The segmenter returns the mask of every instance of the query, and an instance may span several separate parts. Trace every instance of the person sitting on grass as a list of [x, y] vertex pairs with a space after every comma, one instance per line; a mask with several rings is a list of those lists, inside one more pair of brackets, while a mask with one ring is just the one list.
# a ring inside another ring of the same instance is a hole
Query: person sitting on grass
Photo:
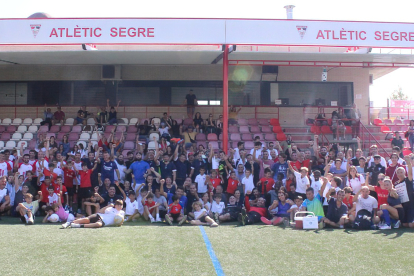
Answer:
[[126, 206], [124, 212], [125, 210], [125, 216], [126, 222], [136, 221], [140, 216], [140, 214], [138, 211], [138, 203], [135, 196], [135, 191], [131, 190], [130, 190], [127, 198], [125, 201]]
[[122, 219], [119, 225], [122, 225], [125, 213], [122, 209], [123, 207], [123, 200], [116, 200], [115, 205], [111, 204], [103, 208], [96, 214], [83, 218], [77, 219], [71, 223], [67, 222], [61, 225], [64, 228], [72, 227], [70, 228], [99, 228], [105, 226], [115, 225], [115, 217], [120, 215]]
[[96, 214], [100, 209], [101, 204], [103, 204], [105, 200], [100, 196], [98, 192], [99, 190], [99, 186], [95, 186], [97, 187], [94, 187], [94, 192], [90, 192], [89, 194], [89, 198], [87, 198], [84, 202], [85, 207], [85, 211], [88, 217], [89, 216], [93, 214]]
[[386, 230], [391, 229], [391, 222], [394, 221], [394, 228], [399, 228], [401, 223], [400, 221], [404, 216], [404, 209], [401, 203], [401, 201], [397, 192], [394, 188], [393, 190], [392, 180], [388, 177], [386, 177], [383, 184], [385, 189], [389, 191], [389, 194], [387, 200], [387, 204], [382, 204], [379, 211], [377, 213], [380, 218], [385, 221], [385, 224], [380, 227], [381, 230]]
[[297, 212], [299, 211], [301, 207], [303, 202], [303, 198], [301, 196], [297, 196], [294, 200], [294, 202], [295, 204], [291, 206], [289, 210], [286, 212], [290, 214], [290, 220], [293, 221], [296, 213]]
[[177, 194], [172, 196], [172, 201], [173, 201], [168, 207], [168, 213], [165, 215], [165, 219], [168, 224], [172, 226], [174, 222], [178, 222], [178, 225], [181, 225], [186, 221], [187, 217], [186, 215], [183, 215], [183, 208], [180, 204], [180, 198]]
[[[219, 222], [219, 217], [222, 213], [225, 207], [225, 203], [221, 201], [222, 197], [220, 193], [219, 195], [218, 193], [214, 195], [214, 197], [212, 195], [211, 202], [211, 206], [210, 215], [215, 218], [214, 219], [218, 224]], [[214, 198], [214, 202], [213, 199], [213, 197]], [[213, 193], [212, 191], [211, 194]]]
[[217, 227], [218, 225], [213, 219], [208, 216], [208, 214], [207, 210], [203, 208], [202, 203], [199, 201], [197, 201], [192, 204], [192, 207], [194, 211], [194, 220], [191, 220], [191, 225], [210, 225], [210, 227]]
[[16, 211], [20, 213], [21, 219], [22, 222], [29, 225], [33, 225], [34, 223], [34, 213], [35, 215], [39, 208], [39, 203], [42, 199], [43, 198], [41, 190], [37, 193], [39, 194], [39, 199], [33, 201], [33, 195], [29, 193], [26, 193], [24, 197], [25, 201], [25, 202], [21, 203], [17, 206]]
[[315, 195], [314, 189], [310, 187], [310, 188], [306, 189], [306, 198], [302, 204], [301, 211], [306, 211], [313, 212], [316, 217], [317, 215], [319, 221], [324, 217], [323, 202], [323, 192], [325, 188], [328, 183], [328, 179], [324, 177], [321, 177], [323, 183], [321, 188], [319, 192]]
[[[53, 221], [52, 215], [54, 214], [58, 216], [60, 222], [67, 222], [69, 223], [75, 220], [75, 215], [65, 210], [61, 202], [61, 196], [62, 192], [60, 192], [58, 196], [58, 201], [57, 203], [53, 203], [51, 206], [47, 206], [45, 210], [46, 214], [46, 215], [43, 220], [43, 223], [50, 222], [56, 222], [58, 221]], [[80, 215], [80, 214], [76, 216], [82, 217], [84, 216]]]
[[257, 206], [251, 206], [249, 200], [249, 198], [252, 192], [251, 191], [247, 191], [245, 198], [245, 208], [247, 209], [242, 209], [241, 213], [238, 217], [238, 221], [241, 226], [245, 226], [247, 224], [252, 224], [257, 223], [261, 221], [261, 217], [268, 217], [269, 215], [268, 210], [266, 207], [266, 201], [264, 198], [260, 197], [257, 201]]
[[[342, 202], [345, 196], [345, 192], [342, 190], [335, 192], [335, 188], [331, 188], [328, 192], [326, 196], [328, 201], [328, 209], [326, 217], [322, 218], [323, 222], [328, 225], [337, 228], [344, 228], [345, 221], [347, 220], [348, 210], [347, 206]], [[332, 194], [335, 195], [336, 192], [336, 198], [333, 197]]]
[[[369, 195], [370, 191], [368, 186], [363, 186], [358, 193], [354, 196], [353, 201], [356, 202], [356, 216], [350, 215], [349, 217], [349, 221], [354, 224], [353, 226], [358, 229], [369, 229], [367, 228], [361, 228], [361, 221], [355, 221], [361, 217], [364, 220], [368, 220], [371, 228], [375, 228], [374, 225], [379, 223], [380, 219], [377, 215], [377, 210], [378, 204], [377, 200], [373, 197]], [[363, 214], [368, 214], [371, 216], [365, 215], [360, 215]], [[410, 184], [412, 188], [412, 183], [410, 183]], [[363, 211], [360, 213], [358, 212]]]
[[280, 200], [275, 200], [273, 204], [269, 207], [269, 210], [274, 210], [272, 209], [278, 208], [277, 212], [272, 219], [273, 220], [270, 220], [265, 217], [261, 217], [261, 221], [266, 224], [269, 225], [278, 225], [282, 223], [287, 219], [288, 223], [289, 221], [290, 214], [287, 212], [294, 203], [288, 198], [288, 194], [281, 190], [278, 193], [278, 199]]
[[[157, 203], [155, 203], [153, 194], [150, 192], [148, 192], [142, 199], [141, 201], [144, 207], [144, 213], [143, 215], [145, 220], [150, 220], [151, 222], [152, 223], [157, 222], [161, 222], [159, 215], [158, 206], [160, 205]], [[156, 219], [153, 218], [156, 217]]]
[[237, 221], [237, 218], [241, 211], [241, 205], [237, 204], [237, 201], [235, 196], [233, 195], [229, 197], [229, 202], [227, 205], [224, 209], [221, 215], [219, 215], [218, 220], [219, 218], [220, 222], [231, 221]]

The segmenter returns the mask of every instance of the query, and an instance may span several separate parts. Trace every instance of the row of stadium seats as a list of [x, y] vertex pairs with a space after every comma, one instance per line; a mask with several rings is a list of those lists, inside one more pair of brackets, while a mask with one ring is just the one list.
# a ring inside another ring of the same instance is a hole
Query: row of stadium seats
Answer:
[[373, 124], [377, 126], [384, 126], [382, 125], [391, 126], [407, 126], [410, 124], [410, 120], [408, 119], [403, 120], [399, 119], [393, 119], [395, 120], [387, 119], [382, 120], [378, 118], [374, 120]]

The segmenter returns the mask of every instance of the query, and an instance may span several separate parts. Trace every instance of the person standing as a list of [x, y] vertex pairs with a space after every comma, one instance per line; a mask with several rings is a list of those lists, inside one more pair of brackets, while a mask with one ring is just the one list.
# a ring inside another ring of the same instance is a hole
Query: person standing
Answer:
[[187, 105], [187, 112], [188, 118], [193, 118], [193, 117], [195, 110], [195, 105], [197, 105], [197, 101], [196, 96], [197, 95], [193, 94], [193, 90], [191, 88], [189, 91], [189, 94], [186, 95], [186, 99], [184, 100], [184, 104]]
[[408, 133], [408, 138], [407, 136], [410, 145], [410, 149], [413, 153], [414, 151], [414, 120], [410, 120], [410, 124], [408, 128], [407, 135]]
[[361, 113], [359, 109], [357, 107], [356, 103], [353, 104], [353, 109], [351, 110], [352, 128], [352, 136], [353, 140], [357, 140], [357, 137], [359, 137], [360, 129], [360, 125]]

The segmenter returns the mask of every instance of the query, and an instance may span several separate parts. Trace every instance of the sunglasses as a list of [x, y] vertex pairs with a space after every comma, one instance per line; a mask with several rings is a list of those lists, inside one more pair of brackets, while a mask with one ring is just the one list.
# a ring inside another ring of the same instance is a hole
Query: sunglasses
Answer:
[[383, 181], [385, 178], [378, 178], [379, 181]]

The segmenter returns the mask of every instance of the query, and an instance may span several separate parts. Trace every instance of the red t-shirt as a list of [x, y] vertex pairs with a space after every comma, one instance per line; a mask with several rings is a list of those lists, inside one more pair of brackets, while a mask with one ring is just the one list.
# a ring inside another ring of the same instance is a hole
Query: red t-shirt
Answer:
[[66, 168], [67, 167], [63, 168], [64, 174], [64, 186], [66, 186], [68, 188], [73, 188], [73, 179], [76, 177], [75, 172], [74, 170], [68, 170], [70, 169]]
[[290, 179], [286, 179], [286, 188], [287, 192], [290, 192], [291, 191], [290, 186], [290, 184], [294, 181]]
[[51, 180], [52, 183], [54, 183], [57, 177], [57, 174], [49, 171], [50, 170], [44, 169], [43, 172], [44, 176], [49, 176]]
[[227, 193], [233, 195], [235, 192], [238, 186], [239, 182], [239, 181], [240, 180], [236, 179], [229, 178], [228, 183], [227, 189]]
[[[61, 203], [64, 204], [64, 195], [67, 194], [67, 189], [63, 184], [62, 187], [62, 192], [61, 199]], [[60, 185], [58, 184], [53, 184], [55, 193], [59, 193], [60, 191]]]
[[219, 178], [210, 178], [210, 180], [214, 188], [216, 188], [219, 184], [220, 186], [221, 180], [220, 178]]
[[348, 200], [346, 197], [344, 197], [343, 202], [348, 208], [349, 211], [353, 206], [353, 198], [352, 194], [349, 198]]
[[92, 169], [88, 169], [90, 170], [84, 171], [82, 170], [78, 171], [78, 175], [79, 174], [81, 179], [80, 188], [88, 188], [92, 186], [91, 183], [91, 179]]
[[393, 184], [397, 182], [398, 181], [397, 172], [396, 174], [396, 169], [399, 167], [404, 167], [398, 164], [396, 166], [392, 167], [393, 166], [388, 166], [388, 169], [387, 167], [385, 175], [389, 177], [391, 180]]
[[[49, 185], [46, 185], [45, 182], [43, 182], [40, 187], [42, 194], [43, 195], [42, 202], [47, 203], [49, 202], [48, 197], [49, 194], [48, 189]], [[52, 182], [52, 184], [54, 188], [54, 193], [59, 194], [60, 190], [60, 185], [58, 184], [53, 184]], [[64, 199], [63, 195], [67, 193], [67, 190], [65, 186], [62, 186], [62, 190], [61, 203], [64, 204]]]
[[150, 203], [147, 201], [145, 201], [145, 206], [147, 206], [149, 208], [154, 206], [155, 205], [155, 201], [153, 201]]
[[182, 208], [180, 204], [175, 204], [173, 203], [169, 205], [170, 209], [170, 213], [173, 214], [179, 214], [181, 212]]
[[[260, 179], [261, 185], [262, 185], [262, 189], [261, 193], [264, 194], [270, 191], [270, 189], [271, 191], [273, 187], [275, 183], [275, 182], [273, 178], [268, 178], [264, 177]], [[268, 181], [267, 185], [263, 184], [266, 182], [264, 181]]]
[[389, 194], [388, 190], [384, 189], [379, 188], [381, 187], [375, 186], [375, 192], [377, 193], [378, 199], [378, 207], [383, 204], [388, 204], [387, 202], [388, 194]]

